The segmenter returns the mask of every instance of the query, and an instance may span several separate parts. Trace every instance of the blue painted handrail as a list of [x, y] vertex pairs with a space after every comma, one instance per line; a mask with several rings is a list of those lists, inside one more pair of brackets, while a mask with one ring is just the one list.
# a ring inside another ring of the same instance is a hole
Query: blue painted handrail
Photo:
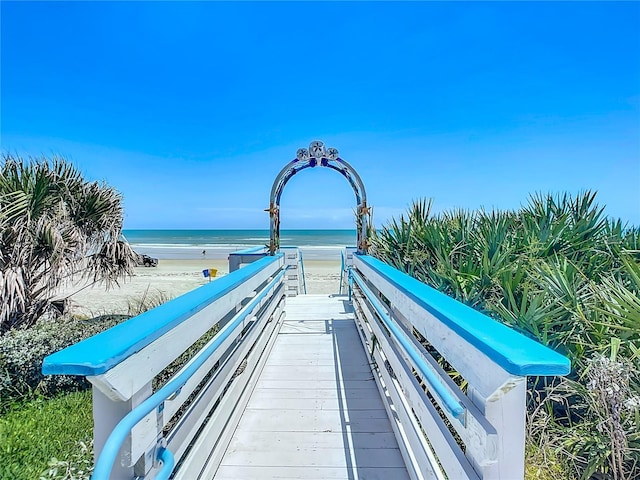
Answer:
[[216, 335], [213, 342], [205, 349], [198, 353], [192, 363], [176, 377], [170, 381], [126, 415], [116, 426], [108, 438], [96, 463], [92, 480], [107, 480], [109, 476], [122, 444], [129, 433], [137, 423], [166, 400], [171, 395], [180, 389], [219, 347], [253, 310], [266, 296], [274, 285], [282, 280], [286, 270], [282, 270], [243, 310], [233, 321], [225, 325]]
[[143, 348], [196, 313], [238, 287], [274, 262], [279, 261], [282, 254], [263, 258], [223, 277], [213, 282], [209, 283], [101, 333], [46, 357], [43, 362], [42, 371], [44, 375], [57, 374], [92, 376], [104, 373], [122, 361]]
[[443, 402], [442, 406], [453, 416], [465, 424], [465, 408], [456, 398], [444, 385], [441, 380], [429, 367], [426, 362], [416, 350], [415, 345], [408, 339], [405, 334], [387, 314], [381, 303], [366, 285], [364, 279], [355, 271], [351, 269], [350, 274], [374, 308], [387, 328], [412, 360], [420, 375], [428, 384], [431, 391], [435, 393]]
[[157, 458], [162, 462], [162, 466], [155, 478], [157, 480], [168, 480], [175, 466], [175, 459], [171, 451], [165, 448], [159, 449], [159, 454]]
[[494, 320], [487, 316], [373, 257], [366, 255], [357, 255], [357, 259], [372, 269], [394, 287], [459, 335], [509, 373], [518, 376], [543, 376], [566, 375], [571, 371], [571, 365], [569, 359], [547, 347]]

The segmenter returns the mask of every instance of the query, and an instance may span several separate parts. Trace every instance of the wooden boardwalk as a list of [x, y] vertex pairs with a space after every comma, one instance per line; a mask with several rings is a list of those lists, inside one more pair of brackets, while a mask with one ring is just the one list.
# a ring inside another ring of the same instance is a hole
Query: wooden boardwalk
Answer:
[[409, 478], [388, 418], [373, 377], [367, 356], [359, 339], [351, 307], [344, 297], [331, 297], [324, 295], [301, 295], [287, 299], [286, 318], [269, 357], [215, 477], [219, 479], [269, 479], [274, 478], [303, 479], [402, 479]]

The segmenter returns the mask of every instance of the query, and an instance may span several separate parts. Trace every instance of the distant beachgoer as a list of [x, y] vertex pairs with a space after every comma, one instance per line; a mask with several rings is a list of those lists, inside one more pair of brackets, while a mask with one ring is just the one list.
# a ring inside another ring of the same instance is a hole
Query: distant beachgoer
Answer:
[[202, 256], [205, 257], [206, 255], [206, 250], [203, 250], [202, 252]]

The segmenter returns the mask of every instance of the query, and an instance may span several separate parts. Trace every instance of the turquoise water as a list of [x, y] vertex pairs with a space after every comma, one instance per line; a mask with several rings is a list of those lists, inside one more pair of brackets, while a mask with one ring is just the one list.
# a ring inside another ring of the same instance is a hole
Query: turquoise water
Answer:
[[[141, 230], [127, 229], [122, 232], [136, 252], [161, 259], [190, 259], [213, 258], [226, 259], [231, 252], [254, 246], [266, 246], [269, 242], [269, 230]], [[299, 246], [307, 259], [322, 259], [339, 260], [342, 247], [356, 245], [357, 237], [355, 230], [282, 230], [280, 235], [281, 241], [281, 246]]]
[[[176, 247], [200, 247], [204, 248], [219, 247], [240, 247], [264, 245], [269, 243], [269, 230], [124, 230], [123, 233], [130, 244], [135, 246]], [[280, 235], [281, 246], [320, 247], [342, 247], [356, 244], [356, 230], [281, 230]]]

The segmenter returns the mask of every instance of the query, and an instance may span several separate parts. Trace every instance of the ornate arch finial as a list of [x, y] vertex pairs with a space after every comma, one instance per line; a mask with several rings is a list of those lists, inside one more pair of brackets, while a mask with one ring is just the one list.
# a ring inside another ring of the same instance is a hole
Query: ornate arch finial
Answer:
[[309, 153], [311, 158], [319, 159], [325, 158], [325, 148], [323, 142], [319, 141], [312, 141], [309, 146]]

